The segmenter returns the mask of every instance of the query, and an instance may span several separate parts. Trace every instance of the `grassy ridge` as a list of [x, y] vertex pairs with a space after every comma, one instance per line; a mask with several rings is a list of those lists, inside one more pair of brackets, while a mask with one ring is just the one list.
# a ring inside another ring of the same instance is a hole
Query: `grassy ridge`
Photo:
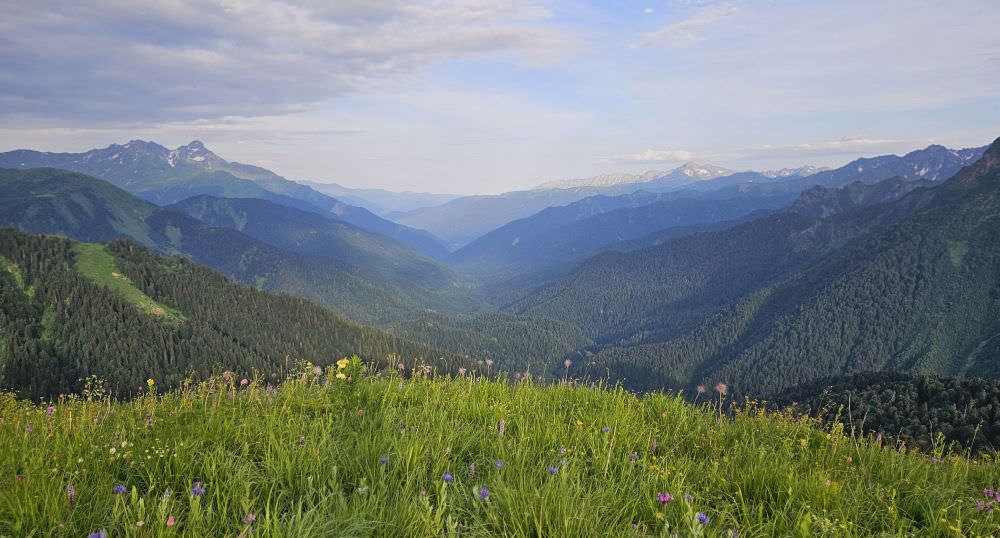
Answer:
[[75, 263], [76, 270], [95, 283], [112, 289], [127, 301], [146, 313], [163, 318], [168, 321], [180, 322], [185, 319], [182, 313], [175, 309], [155, 301], [140, 290], [121, 272], [113, 255], [108, 252], [104, 245], [88, 243], [74, 243]]
[[[695, 407], [669, 395], [635, 396], [622, 390], [490, 381], [466, 376], [455, 380], [401, 379], [394, 374], [340, 381], [330, 369], [322, 379], [307, 374], [273, 389], [250, 382], [216, 380], [164, 395], [148, 395], [128, 403], [107, 401], [99, 394], [86, 401], [71, 398], [48, 409], [0, 398], [0, 536], [81, 536], [105, 528], [110, 536], [660, 536], [672, 535], [741, 536], [845, 536], [876, 535], [979, 536], [997, 532], [1000, 516], [978, 506], [985, 488], [1000, 486], [1000, 466], [995, 459], [969, 460], [956, 456], [910, 453], [818, 429], [812, 421], [749, 410], [721, 419], [710, 403]], [[659, 492], [673, 495], [666, 505], [657, 499]]]

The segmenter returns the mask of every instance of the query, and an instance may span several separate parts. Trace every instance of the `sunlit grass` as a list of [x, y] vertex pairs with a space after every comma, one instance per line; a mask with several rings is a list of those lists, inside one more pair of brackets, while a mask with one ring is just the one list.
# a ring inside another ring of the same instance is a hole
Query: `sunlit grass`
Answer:
[[[726, 535], [752, 536], [883, 535], [974, 536], [995, 533], [1000, 522], [982, 491], [1000, 485], [1000, 466], [994, 458], [971, 461], [955, 455], [937, 459], [818, 429], [811, 421], [749, 410], [721, 419], [711, 404], [695, 407], [672, 395], [636, 396], [622, 390], [570, 385], [547, 386], [464, 377], [455, 379], [399, 378], [396, 373], [364, 376], [357, 365], [344, 366], [350, 380], [336, 378], [337, 370], [301, 376], [274, 389], [230, 377], [128, 402], [112, 402], [99, 394], [38, 407], [6, 398], [0, 405], [0, 536], [84, 536], [104, 529], [109, 536], [607, 536]], [[204, 482], [204, 495], [192, 495], [193, 483]], [[669, 493], [674, 499], [663, 505], [656, 496]], [[118, 483], [128, 488], [125, 494], [113, 493]]]

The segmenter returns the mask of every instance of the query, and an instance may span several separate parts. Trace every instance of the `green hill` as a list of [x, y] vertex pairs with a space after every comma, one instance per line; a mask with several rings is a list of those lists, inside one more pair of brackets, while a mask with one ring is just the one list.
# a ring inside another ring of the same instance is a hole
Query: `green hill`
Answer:
[[457, 379], [400, 379], [396, 371], [364, 374], [350, 365], [350, 381], [337, 379], [336, 368], [268, 390], [258, 381], [245, 385], [221, 378], [177, 392], [117, 404], [91, 392], [89, 399], [58, 402], [49, 410], [0, 397], [0, 477], [0, 536], [30, 536], [51, 530], [54, 535], [83, 536], [103, 530], [110, 536], [724, 536], [990, 536], [999, 528], [997, 501], [983, 493], [1000, 485], [1000, 467], [992, 456], [970, 461], [959, 455], [911, 452], [815, 427], [815, 422], [751, 410], [721, 418], [710, 403], [696, 407], [661, 393], [640, 397], [622, 390], [496, 382], [469, 374]]
[[721, 381], [749, 394], [766, 395], [819, 378], [872, 370], [930, 373], [948, 376], [995, 375], [998, 358], [993, 347], [982, 347], [1000, 332], [1000, 270], [1000, 218], [1000, 140], [977, 162], [944, 183], [929, 188], [899, 180], [868, 186], [859, 183], [836, 192], [820, 188], [805, 192], [793, 209], [716, 232], [696, 234], [632, 253], [608, 253], [589, 260], [577, 271], [514, 306], [518, 312], [549, 316], [581, 327], [600, 346], [580, 353], [583, 372], [623, 379], [633, 388], [685, 387]]
[[280, 375], [295, 360], [309, 360], [323, 365], [355, 351], [375, 361], [394, 353], [411, 360], [416, 357], [460, 363], [454, 356], [354, 324], [304, 300], [284, 295], [273, 295], [234, 283], [181, 257], [160, 257], [133, 243], [118, 240], [107, 245], [81, 244], [60, 238], [32, 236], [6, 229], [0, 231], [0, 255], [4, 265], [0, 277], [0, 387], [31, 397], [51, 396], [81, 389], [81, 379], [94, 374], [107, 380], [116, 393], [131, 394], [151, 375], [168, 388], [188, 377], [200, 378], [227, 370], [245, 374], [256, 371], [265, 376]]

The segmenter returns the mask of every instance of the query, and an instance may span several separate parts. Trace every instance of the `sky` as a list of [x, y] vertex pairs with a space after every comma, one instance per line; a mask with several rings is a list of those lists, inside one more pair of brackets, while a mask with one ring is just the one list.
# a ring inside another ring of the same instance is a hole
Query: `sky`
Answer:
[[524, 189], [548, 180], [672, 168], [690, 160], [737, 169], [772, 169], [804, 165], [837, 166], [858, 157], [904, 152], [938, 142], [953, 148], [985, 145], [1000, 135], [1000, 7], [995, 0], [821, 0], [663, 0], [659, 1], [383, 0], [0, 0], [0, 150], [80, 151], [135, 139], [154, 140], [171, 148], [198, 139], [225, 159], [265, 166], [286, 177], [359, 187], [469, 194]]

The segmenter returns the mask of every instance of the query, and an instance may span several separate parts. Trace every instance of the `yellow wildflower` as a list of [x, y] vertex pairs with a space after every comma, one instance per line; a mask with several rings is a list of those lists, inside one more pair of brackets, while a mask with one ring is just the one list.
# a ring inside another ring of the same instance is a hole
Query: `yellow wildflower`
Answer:
[[155, 384], [155, 383], [154, 379], [150, 378], [148, 378], [146, 383], [151, 389]]
[[343, 369], [347, 367], [350, 363], [350, 361], [346, 358], [344, 358], [336, 362], [339, 369]]
[[341, 372], [336, 375], [337, 380], [338, 379], [345, 380], [347, 379], [346, 373], [345, 375], [343, 372]]

